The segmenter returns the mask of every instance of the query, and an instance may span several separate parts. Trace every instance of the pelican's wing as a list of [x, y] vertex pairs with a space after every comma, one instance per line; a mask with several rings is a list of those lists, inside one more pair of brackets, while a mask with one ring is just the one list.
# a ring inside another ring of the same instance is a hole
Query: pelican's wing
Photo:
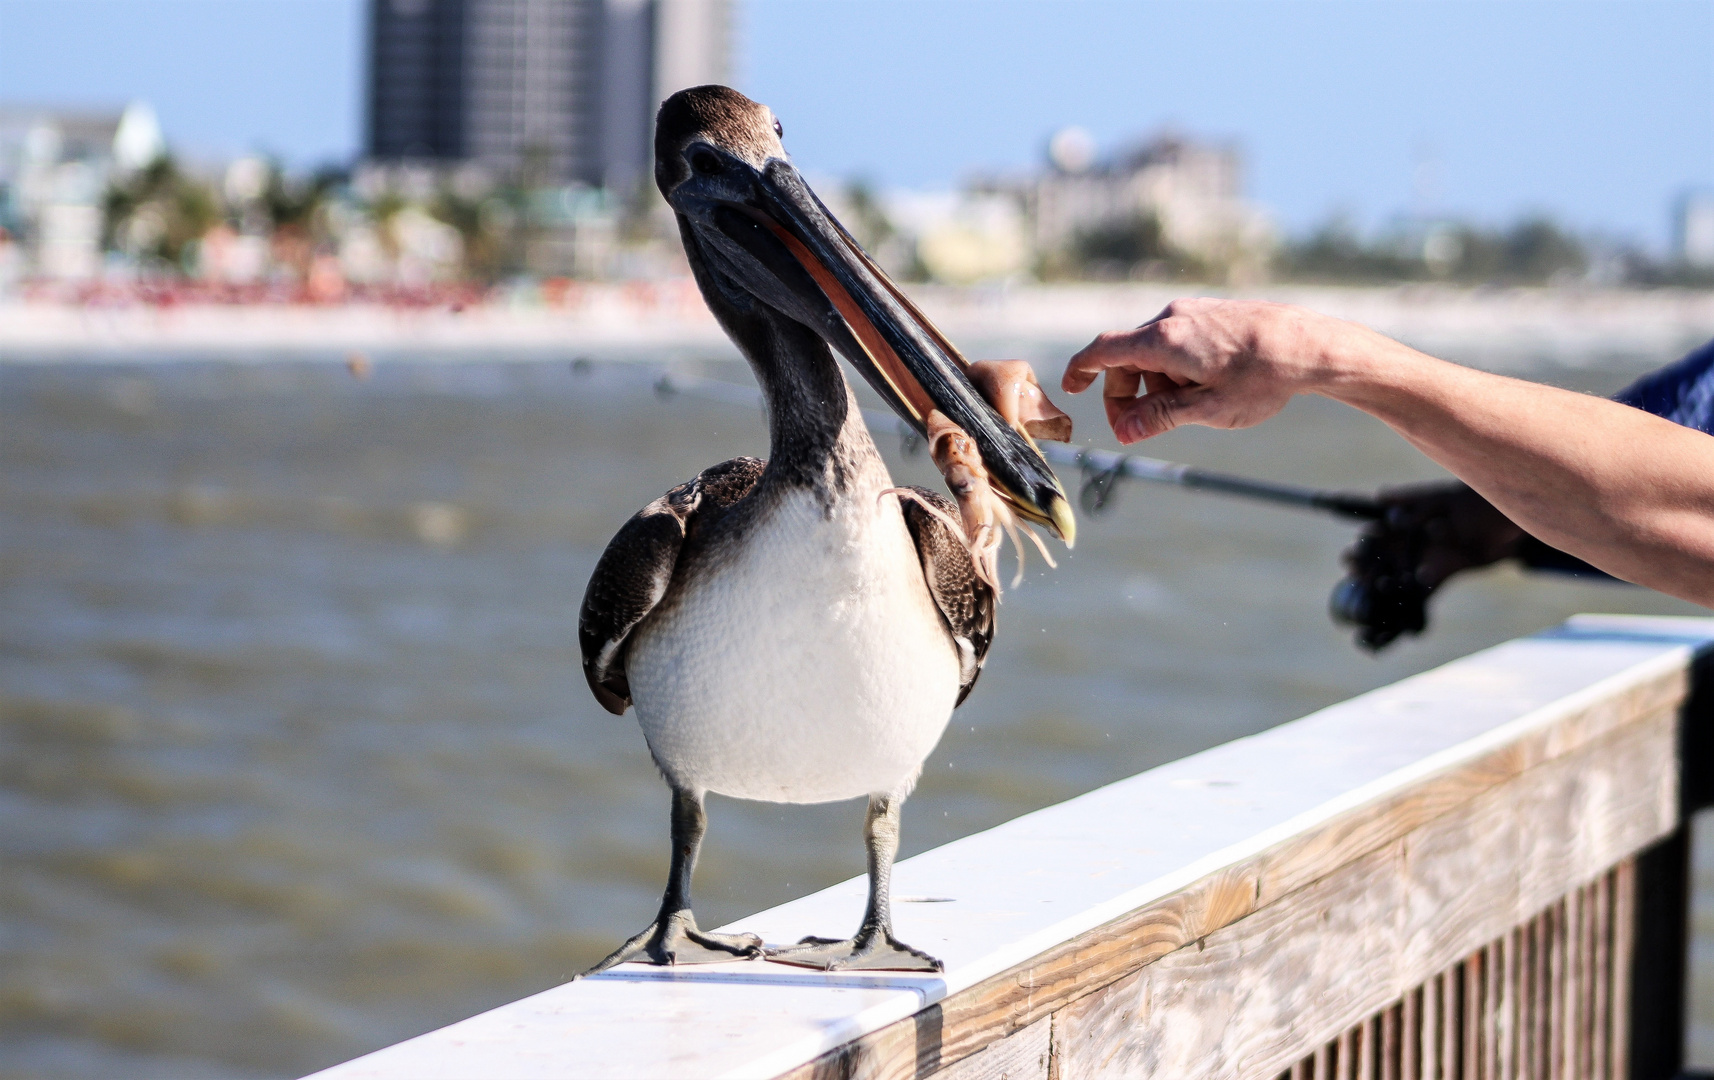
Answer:
[[766, 463], [744, 456], [713, 466], [649, 504], [629, 520], [612, 539], [597, 564], [586, 591], [579, 616], [579, 636], [585, 674], [596, 699], [610, 712], [621, 715], [632, 701], [624, 664], [631, 632], [659, 603], [668, 591], [686, 535], [696, 527], [698, 514], [732, 505], [753, 489]]
[[959, 705], [967, 697], [977, 679], [993, 637], [996, 621], [996, 597], [993, 588], [978, 576], [969, 549], [946, 522], [959, 520], [958, 506], [945, 496], [924, 487], [911, 487], [918, 498], [942, 511], [945, 521], [909, 498], [899, 500], [908, 528], [915, 543], [929, 590], [947, 625], [959, 653], [961, 667]]

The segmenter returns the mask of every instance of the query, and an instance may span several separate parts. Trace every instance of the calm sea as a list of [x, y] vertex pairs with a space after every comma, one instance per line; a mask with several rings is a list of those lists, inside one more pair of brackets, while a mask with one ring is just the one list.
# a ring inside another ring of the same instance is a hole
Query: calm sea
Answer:
[[[361, 382], [337, 362], [0, 364], [0, 1068], [5, 1077], [286, 1077], [313, 1070], [560, 982], [642, 927], [656, 907], [666, 865], [667, 798], [632, 720], [602, 712], [583, 685], [574, 616], [588, 574], [611, 533], [638, 507], [712, 462], [767, 449], [757, 410], [653, 394], [661, 365], [597, 363], [581, 374], [565, 361], [382, 362]], [[1350, 524], [1204, 494], [1132, 484], [1105, 517], [1082, 520], [1079, 547], [1008, 594], [985, 676], [938, 748], [905, 812], [906, 855], [1585, 611], [1701, 612], [1641, 590], [1495, 572], [1455, 584], [1437, 604], [1432, 632], [1376, 658], [1358, 652], [1324, 614]], [[862, 872], [859, 805], [791, 807], [716, 800], [696, 891], [702, 925], [715, 925]], [[1364, 490], [1438, 473], [1374, 421], [1314, 399], [1253, 432], [1178, 431], [1147, 452], [1268, 478]], [[1667, 357], [1633, 357], [1599, 369], [1538, 375], [1604, 393]], [[939, 483], [929, 466], [882, 439], [900, 481]], [[1074, 403], [1082, 440], [1109, 447], [1089, 401]], [[677, 369], [746, 382], [741, 366], [709, 360]]]

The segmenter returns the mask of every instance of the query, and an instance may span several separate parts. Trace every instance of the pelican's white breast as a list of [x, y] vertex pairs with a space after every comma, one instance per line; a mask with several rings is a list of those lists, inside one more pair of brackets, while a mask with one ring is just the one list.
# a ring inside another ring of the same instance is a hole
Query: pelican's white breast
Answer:
[[768, 801], [809, 803], [908, 789], [950, 719], [959, 688], [959, 657], [925, 584], [918, 556], [894, 497], [857, 493], [837, 501], [830, 516], [810, 492], [793, 490], [777, 500], [734, 546], [696, 563], [688, 580], [675, 583], [675, 597], [636, 631], [625, 666], [637, 715], [656, 760], [677, 782], [731, 796]]

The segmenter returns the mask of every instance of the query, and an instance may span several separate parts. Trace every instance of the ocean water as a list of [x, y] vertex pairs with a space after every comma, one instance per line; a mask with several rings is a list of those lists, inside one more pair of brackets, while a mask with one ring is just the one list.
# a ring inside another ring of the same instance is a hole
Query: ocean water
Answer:
[[[667, 798], [632, 720], [601, 711], [581, 678], [574, 621], [587, 575], [612, 532], [638, 507], [710, 463], [767, 448], [757, 410], [653, 393], [658, 363], [572, 365], [565, 361], [380, 362], [366, 381], [332, 361], [0, 364], [0, 1077], [284, 1077], [302, 1074], [555, 984], [597, 959], [653, 916], [667, 863]], [[1642, 590], [1495, 571], [1455, 583], [1437, 603], [1430, 633], [1372, 658], [1324, 613], [1351, 524], [1206, 494], [1130, 484], [1105, 516], [1081, 519], [1080, 545], [1006, 595], [986, 673], [932, 757], [904, 814], [907, 855], [1585, 611], [1706, 613]], [[716, 925], [862, 872], [859, 804], [790, 807], [715, 799], [695, 893], [702, 925]], [[1323, 400], [1302, 400], [1263, 428], [1233, 434], [1189, 429], [1150, 443], [1146, 453], [1279, 480], [1360, 490], [1439, 474], [1377, 422]], [[1538, 377], [1607, 393], [1665, 357], [1637, 356]], [[900, 482], [936, 483], [931, 467], [881, 439]], [[1069, 403], [1084, 441], [1110, 447], [1093, 400]], [[673, 370], [746, 382], [736, 363], [677, 360]], [[1068, 348], [1038, 347], [1044, 377]]]

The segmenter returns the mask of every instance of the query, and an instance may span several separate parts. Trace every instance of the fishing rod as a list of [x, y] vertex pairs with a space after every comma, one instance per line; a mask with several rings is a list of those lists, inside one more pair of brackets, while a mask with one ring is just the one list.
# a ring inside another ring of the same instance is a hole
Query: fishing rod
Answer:
[[[1382, 519], [1386, 510], [1378, 500], [1366, 495], [1326, 491], [1294, 485], [1252, 479], [1161, 459], [1046, 441], [1037, 447], [1051, 464], [1078, 468], [1085, 478], [1078, 499], [1085, 512], [1096, 517], [1111, 507], [1120, 480], [1142, 480], [1322, 512], [1345, 519], [1369, 521]], [[654, 386], [661, 397], [682, 395], [737, 405], [762, 406], [760, 391], [720, 379], [663, 375]], [[901, 418], [889, 412], [865, 409], [863, 415], [871, 431], [888, 431], [898, 436], [905, 456], [914, 456], [924, 448], [923, 436]]]

